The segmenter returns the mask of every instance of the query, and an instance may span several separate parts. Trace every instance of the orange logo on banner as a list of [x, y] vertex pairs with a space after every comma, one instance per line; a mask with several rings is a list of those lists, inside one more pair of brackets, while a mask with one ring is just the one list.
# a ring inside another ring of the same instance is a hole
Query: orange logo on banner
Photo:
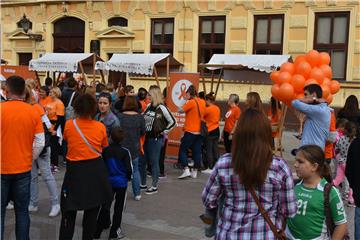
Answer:
[[175, 117], [177, 123], [175, 128], [169, 133], [169, 138], [167, 150], [167, 155], [172, 156], [177, 156], [181, 138], [183, 134], [183, 127], [185, 120], [185, 114], [178, 111], [179, 107], [185, 104], [186, 100], [186, 91], [190, 85], [194, 85], [198, 90], [199, 81], [200, 77], [199, 73], [170, 73], [170, 86], [169, 91], [167, 97], [167, 105], [169, 109]]

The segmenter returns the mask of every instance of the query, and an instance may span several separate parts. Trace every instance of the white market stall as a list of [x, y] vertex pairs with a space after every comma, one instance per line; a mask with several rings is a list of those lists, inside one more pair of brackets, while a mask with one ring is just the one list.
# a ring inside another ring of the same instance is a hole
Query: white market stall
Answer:
[[[210, 92], [214, 91], [214, 71], [220, 71], [215, 91], [215, 97], [216, 97], [221, 80], [221, 79], [228, 80], [236, 80], [244, 83], [265, 82], [271, 83], [270, 78], [270, 73], [278, 69], [284, 63], [292, 60], [290, 55], [253, 55], [231, 54], [214, 54], [208, 63], [204, 64], [199, 64], [199, 66], [202, 78], [204, 92], [206, 93], [204, 70], [205, 68], [211, 71], [211, 87]], [[278, 127], [280, 132], [279, 143], [279, 150], [277, 149], [282, 157], [282, 146], [281, 142], [283, 127], [287, 110], [287, 106], [282, 103], [282, 115]]]
[[154, 76], [158, 86], [160, 85], [158, 77], [160, 76], [159, 72], [159, 68], [166, 68], [166, 86], [169, 87], [170, 80], [169, 79], [169, 75], [170, 71], [174, 70], [178, 71], [183, 64], [178, 61], [170, 54], [158, 54], [155, 53], [151, 54], [113, 54], [111, 58], [108, 62], [104, 62], [100, 61], [96, 62], [95, 69], [100, 70], [104, 70], [120, 72], [124, 72], [130, 74], [139, 75]]
[[[29, 64], [29, 70], [35, 71], [38, 78], [37, 72], [41, 71], [48, 72], [58, 72], [59, 74], [57, 80], [54, 82], [57, 83], [62, 72], [63, 73], [71, 72], [76, 73], [81, 73], [84, 80], [86, 83], [86, 77], [85, 73], [93, 73], [93, 80], [95, 80], [96, 73], [94, 68], [96, 61], [101, 61], [102, 59], [94, 53], [47, 53], [38, 59], [32, 59]], [[101, 71], [102, 81], [104, 82], [103, 75]]]

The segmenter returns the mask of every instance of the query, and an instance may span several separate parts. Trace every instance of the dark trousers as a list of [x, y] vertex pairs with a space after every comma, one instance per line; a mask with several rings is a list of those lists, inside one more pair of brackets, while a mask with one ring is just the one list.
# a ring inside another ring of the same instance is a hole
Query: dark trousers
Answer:
[[57, 136], [53, 136], [53, 134], [50, 138], [51, 157], [51, 164], [57, 166], [58, 166], [58, 156], [60, 152], [60, 146], [58, 140], [59, 138]]
[[15, 174], [1, 174], [1, 239], [4, 239], [4, 224], [6, 209], [6, 207], [10, 200], [14, 200], [15, 218], [15, 231], [16, 239], [21, 240], [28, 240], [29, 236], [30, 220], [28, 208], [30, 199], [30, 189], [31, 175], [30, 171], [25, 173]]
[[[110, 230], [110, 234], [114, 233], [118, 230], [117, 229], [121, 227], [122, 217], [123, 210], [126, 197], [127, 188], [126, 187], [122, 188], [113, 188], [113, 193], [115, 197], [114, 210], [112, 222]], [[110, 214], [111, 202], [108, 203], [103, 205], [102, 204], [101, 208], [97, 221], [97, 229], [102, 230], [107, 228], [110, 224]]]
[[223, 132], [224, 144], [226, 152], [227, 153], [231, 153], [232, 140], [229, 139], [230, 133], [229, 133], [225, 131]]
[[160, 168], [160, 175], [164, 175], [165, 174], [164, 171], [164, 164], [166, 153], [166, 151], [168, 140], [167, 138], [164, 138], [163, 146], [162, 146], [160, 154], [159, 166]]
[[218, 146], [219, 134], [214, 134], [216, 135], [209, 134], [206, 138], [205, 142], [206, 148], [206, 164], [208, 164], [204, 167], [212, 169], [214, 166], [219, 157], [219, 150]]
[[[92, 240], [96, 229], [96, 220], [99, 210], [99, 206], [94, 208], [84, 210], [84, 212], [82, 224], [83, 229], [82, 234], [82, 239], [85, 240]], [[77, 211], [75, 210], [73, 211], [62, 211], [62, 215], [60, 229], [60, 233], [59, 240], [71, 240], [73, 237], [76, 219], [76, 217]]]
[[181, 142], [179, 150], [179, 158], [183, 168], [188, 166], [187, 152], [191, 147], [192, 153], [192, 157], [194, 161], [194, 168], [199, 169], [200, 169], [201, 165], [201, 146], [203, 138], [200, 134], [193, 134], [189, 132], [185, 132], [181, 140]]

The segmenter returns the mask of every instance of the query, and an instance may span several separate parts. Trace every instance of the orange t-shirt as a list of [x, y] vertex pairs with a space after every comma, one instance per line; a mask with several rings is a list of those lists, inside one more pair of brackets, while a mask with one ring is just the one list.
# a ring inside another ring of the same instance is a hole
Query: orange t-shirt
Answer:
[[148, 104], [145, 100], [141, 100], [140, 102], [142, 111], [142, 114], [144, 112]]
[[48, 104], [47, 103], [51, 101], [51, 97], [49, 96], [45, 97], [44, 99], [40, 98], [39, 100], [39, 104], [43, 107], [46, 108], [44, 107]]
[[49, 100], [45, 106], [45, 109], [47, 113], [47, 115], [50, 121], [51, 120], [56, 121], [58, 115], [60, 116], [64, 116], [64, 113], [65, 109], [64, 105], [61, 100], [57, 99], [53, 100], [52, 98], [50, 101]]
[[204, 119], [206, 122], [207, 127], [209, 132], [210, 132], [218, 128], [219, 127], [220, 115], [220, 109], [217, 105], [211, 104], [206, 108]]
[[[278, 125], [280, 121], [281, 117], [281, 110], [277, 110], [276, 114], [274, 115], [273, 116], [272, 112], [270, 108], [267, 115], [270, 121], [271, 125]], [[273, 131], [272, 133], [272, 137], [278, 137], [280, 133], [278, 129], [277, 131]]]
[[225, 115], [225, 122], [224, 131], [230, 133], [233, 129], [236, 122], [240, 116], [241, 114], [241, 109], [237, 106], [235, 106], [228, 110], [228, 111]]
[[[100, 156], [91, 150], [90, 148], [84, 141], [75, 127], [72, 119], [66, 122], [64, 132], [64, 140], [67, 141], [68, 150], [66, 158], [71, 161], [77, 161], [94, 159]], [[77, 118], [76, 122], [81, 131], [84, 135], [89, 143], [99, 152], [101, 153], [103, 148], [108, 146], [108, 140], [105, 127], [103, 123], [94, 120], [86, 119], [81, 119]]]
[[185, 113], [185, 117], [184, 130], [185, 132], [198, 133], [200, 132], [201, 125], [200, 127], [201, 120], [199, 116], [199, 113], [198, 108], [196, 102], [198, 103], [201, 118], [203, 118], [206, 110], [206, 105], [205, 101], [199, 98], [193, 98], [195, 99], [188, 100], [182, 107]]
[[[333, 150], [334, 144], [330, 142], [326, 142], [325, 147], [325, 158], [332, 158], [333, 156]], [[335, 132], [336, 130], [336, 120], [334, 112], [332, 110], [331, 115], [329, 132]]]
[[45, 110], [44, 109], [40, 104], [36, 103], [32, 105], [35, 110], [39, 115], [40, 117], [44, 115], [45, 114]]
[[35, 134], [43, 133], [44, 131], [41, 119], [39, 115], [30, 104], [20, 101], [9, 101], [1, 103], [1, 174], [14, 174], [23, 173], [31, 170], [32, 164], [32, 147]]

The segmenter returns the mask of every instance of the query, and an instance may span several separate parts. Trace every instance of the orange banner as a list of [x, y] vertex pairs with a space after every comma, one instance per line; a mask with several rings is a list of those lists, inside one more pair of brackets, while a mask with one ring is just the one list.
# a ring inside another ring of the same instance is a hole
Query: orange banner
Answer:
[[26, 80], [26, 79], [30, 78], [36, 80], [36, 76], [35, 72], [31, 71], [29, 71], [28, 66], [23, 66], [5, 65], [1, 65], [1, 74], [6, 78], [7, 78], [13, 75], [17, 75], [20, 76]]
[[167, 151], [168, 156], [178, 156], [178, 150], [180, 143], [180, 141], [183, 135], [183, 127], [185, 120], [185, 113], [179, 113], [179, 108], [185, 104], [186, 100], [186, 90], [190, 85], [194, 85], [198, 90], [200, 75], [199, 73], [181, 73], [174, 72], [170, 74], [170, 86], [166, 101], [169, 109], [175, 117], [177, 124], [175, 128], [170, 132], [169, 137]]

